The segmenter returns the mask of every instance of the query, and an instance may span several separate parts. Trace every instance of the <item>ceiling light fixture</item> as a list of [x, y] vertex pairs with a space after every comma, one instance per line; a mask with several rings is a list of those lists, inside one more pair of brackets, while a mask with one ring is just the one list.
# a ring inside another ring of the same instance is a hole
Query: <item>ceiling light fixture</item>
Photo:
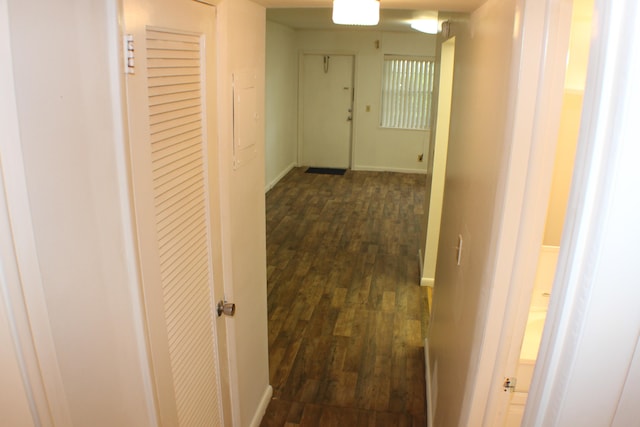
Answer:
[[412, 29], [425, 33], [432, 34], [438, 34], [438, 20], [417, 20], [410, 23]]
[[335, 24], [344, 25], [354, 25], [373, 26], [378, 24], [379, 18], [380, 2], [377, 0], [333, 0], [333, 6], [332, 19]]
[[409, 22], [412, 29], [425, 33], [432, 34], [437, 34], [439, 30], [438, 25], [438, 13], [435, 11], [419, 11], [414, 13], [414, 19]]

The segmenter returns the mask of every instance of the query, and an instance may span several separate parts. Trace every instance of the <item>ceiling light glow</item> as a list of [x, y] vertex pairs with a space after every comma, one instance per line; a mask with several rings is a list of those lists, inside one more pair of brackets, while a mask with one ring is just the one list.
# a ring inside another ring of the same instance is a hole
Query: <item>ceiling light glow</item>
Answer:
[[438, 34], [438, 22], [437, 18], [435, 19], [427, 19], [415, 20], [410, 23], [412, 29], [425, 33], [432, 34]]
[[333, 0], [333, 6], [332, 19], [335, 24], [344, 25], [356, 25], [373, 26], [378, 24], [379, 20], [379, 14], [380, 4], [378, 0]]

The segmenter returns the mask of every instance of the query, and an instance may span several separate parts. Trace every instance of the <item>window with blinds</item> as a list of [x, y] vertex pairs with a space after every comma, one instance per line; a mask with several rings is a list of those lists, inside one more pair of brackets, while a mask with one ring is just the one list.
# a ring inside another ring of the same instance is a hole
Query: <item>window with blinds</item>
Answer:
[[416, 57], [405, 57], [385, 55], [384, 60], [382, 88], [381, 127], [402, 129], [425, 130], [430, 128], [432, 120], [432, 103], [434, 72], [434, 58]]

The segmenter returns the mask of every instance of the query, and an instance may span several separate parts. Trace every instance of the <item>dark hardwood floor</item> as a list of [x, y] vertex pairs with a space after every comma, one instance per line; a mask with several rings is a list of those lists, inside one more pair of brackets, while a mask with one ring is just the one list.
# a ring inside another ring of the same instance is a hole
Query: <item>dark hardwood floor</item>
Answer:
[[273, 398], [262, 421], [261, 426], [425, 426], [425, 387], [422, 339], [426, 325], [426, 291], [419, 287], [418, 251], [421, 245], [420, 228], [424, 220], [425, 175], [349, 171], [343, 176], [306, 174], [302, 167], [293, 170], [266, 195], [270, 380], [274, 389]]

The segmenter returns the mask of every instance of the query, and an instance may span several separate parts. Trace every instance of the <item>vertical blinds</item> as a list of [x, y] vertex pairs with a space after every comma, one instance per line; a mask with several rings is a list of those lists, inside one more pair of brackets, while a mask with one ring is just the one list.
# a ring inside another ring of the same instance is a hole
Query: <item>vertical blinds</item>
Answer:
[[415, 129], [421, 130], [430, 128], [432, 118], [432, 102], [434, 71], [434, 62], [432, 58], [400, 57], [386, 55], [384, 59], [382, 90], [381, 126], [386, 128]]

